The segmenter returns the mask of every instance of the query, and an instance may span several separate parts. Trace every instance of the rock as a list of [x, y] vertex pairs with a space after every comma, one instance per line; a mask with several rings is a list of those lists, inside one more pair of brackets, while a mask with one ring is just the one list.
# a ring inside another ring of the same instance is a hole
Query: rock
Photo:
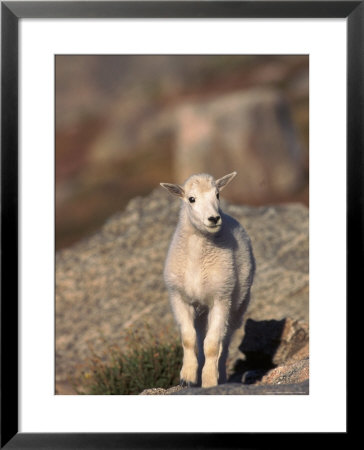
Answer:
[[192, 173], [207, 172], [217, 177], [230, 172], [232, 167], [239, 173], [240, 179], [229, 190], [227, 199], [239, 202], [272, 202], [299, 190], [304, 185], [304, 167], [302, 146], [294, 128], [288, 105], [276, 91], [267, 89], [235, 92], [209, 101], [204, 101], [180, 107], [177, 112], [177, 141], [174, 154], [174, 164], [176, 179], [182, 182]]
[[[309, 341], [308, 324], [302, 321], [295, 321], [290, 318], [278, 320], [266, 320], [258, 321], [248, 318], [244, 330], [238, 330], [238, 339], [235, 338], [235, 345], [231, 346], [229, 361], [230, 377], [229, 381], [238, 381], [247, 384], [259, 383], [264, 384], [275, 384], [282, 383], [289, 384], [304, 381], [309, 378], [308, 373], [308, 345]], [[240, 350], [242, 357], [238, 357]]]
[[279, 366], [276, 368], [271, 370], [265, 375], [262, 378], [257, 384], [260, 385], [264, 385], [268, 384], [271, 385], [298, 383], [303, 382], [309, 379], [309, 361], [308, 356], [303, 360], [288, 362]]
[[142, 391], [139, 395], [170, 395], [184, 389], [183, 387], [178, 385], [167, 389], [160, 388], [156, 388], [146, 389]]
[[[124, 211], [114, 216], [92, 237], [56, 254], [56, 386], [59, 393], [64, 393], [63, 388], [68, 379], [76, 374], [82, 364], [95, 352], [99, 354], [107, 347], [114, 344], [123, 345], [125, 330], [136, 329], [142, 334], [171, 330], [177, 335], [162, 275], [167, 249], [178, 218], [179, 203], [159, 187], [148, 196], [134, 198]], [[257, 263], [257, 270], [252, 292], [252, 300], [247, 312], [247, 337], [262, 334], [255, 344], [250, 338], [244, 342], [244, 329], [235, 334], [229, 361], [230, 370], [239, 360], [250, 359], [243, 352], [263, 352], [269, 347], [270, 369], [277, 367], [283, 359], [291, 358], [293, 347], [297, 352], [308, 340], [308, 329], [297, 321], [308, 321], [308, 209], [299, 204], [263, 207], [252, 207], [231, 205], [223, 202], [222, 208], [241, 222], [250, 234]], [[279, 351], [273, 356], [274, 341], [280, 332], [284, 339]], [[240, 383], [243, 372], [239, 371]]]
[[158, 388], [144, 390], [140, 395], [296, 395], [309, 394], [309, 382], [307, 379], [306, 381], [292, 384], [270, 385], [264, 385], [260, 384], [254, 385], [246, 385], [239, 383], [228, 383], [214, 387], [208, 388], [184, 388], [177, 386], [167, 389]]
[[280, 385], [247, 385], [236, 383], [228, 383], [214, 387], [204, 389], [202, 388], [188, 388], [175, 392], [171, 392], [171, 395], [305, 395], [309, 394], [309, 382], [307, 381], [300, 383]]

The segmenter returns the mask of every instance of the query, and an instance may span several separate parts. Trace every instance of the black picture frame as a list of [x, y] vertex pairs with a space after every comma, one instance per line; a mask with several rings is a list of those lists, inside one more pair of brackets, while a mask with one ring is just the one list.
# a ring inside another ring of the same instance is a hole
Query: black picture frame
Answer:
[[[364, 1], [198, 1], [194, 2], [172, 1], [141, 1], [49, 2], [45, 1], [31, 2], [1, 1], [1, 62], [2, 68], [1, 95], [1, 444], [1, 448], [18, 449], [44, 448], [51, 449], [101, 449], [174, 448], [258, 448], [264, 441], [267, 447], [279, 436], [274, 434], [238, 433], [68, 433], [18, 433], [18, 267], [18, 112], [18, 57], [19, 53], [18, 24], [20, 18], [347, 18], [347, 305], [357, 292], [363, 271], [363, 157], [364, 141], [363, 137], [364, 111]], [[279, 434], [280, 446], [285, 445], [292, 436]], [[299, 439], [302, 444], [311, 434], [307, 432]], [[348, 433], [338, 433], [340, 438], [348, 437]], [[314, 442], [318, 443], [317, 433]]]

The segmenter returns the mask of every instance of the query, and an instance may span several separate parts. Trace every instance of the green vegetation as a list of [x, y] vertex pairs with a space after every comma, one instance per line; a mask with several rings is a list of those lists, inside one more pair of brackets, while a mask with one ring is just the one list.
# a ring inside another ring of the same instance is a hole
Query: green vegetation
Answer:
[[146, 341], [134, 334], [129, 334], [125, 351], [117, 347], [110, 348], [104, 358], [94, 355], [88, 368], [83, 371], [81, 378], [75, 387], [77, 394], [106, 395], [116, 395], [139, 394], [145, 389], [152, 388], [168, 388], [179, 384], [179, 373], [181, 368], [183, 352], [179, 341], [175, 338], [168, 342], [167, 338], [150, 338]]

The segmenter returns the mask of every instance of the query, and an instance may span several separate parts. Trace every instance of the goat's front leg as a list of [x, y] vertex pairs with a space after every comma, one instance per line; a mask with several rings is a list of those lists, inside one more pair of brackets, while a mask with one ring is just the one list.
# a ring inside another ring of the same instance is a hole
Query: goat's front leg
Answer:
[[210, 309], [208, 317], [208, 326], [206, 336], [204, 342], [204, 347], [205, 363], [202, 372], [202, 387], [209, 387], [217, 385], [219, 376], [218, 369], [218, 363], [222, 350], [224, 336], [226, 331], [228, 307], [227, 302], [221, 301], [215, 301], [214, 306]]
[[184, 354], [182, 368], [180, 374], [180, 380], [182, 385], [186, 384], [189, 385], [197, 383], [198, 362], [196, 353], [197, 349], [197, 344], [196, 331], [194, 325], [194, 307], [184, 302], [179, 293], [174, 292], [170, 297], [173, 312], [180, 329]]

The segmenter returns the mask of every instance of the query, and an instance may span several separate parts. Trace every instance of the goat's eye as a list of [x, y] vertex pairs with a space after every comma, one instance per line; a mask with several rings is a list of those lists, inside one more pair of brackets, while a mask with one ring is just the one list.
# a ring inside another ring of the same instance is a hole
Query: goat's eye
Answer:
[[189, 197], [189, 201], [190, 203], [194, 203], [195, 202], [195, 198], [193, 197]]
[[219, 199], [219, 193], [216, 194], [217, 199]]

